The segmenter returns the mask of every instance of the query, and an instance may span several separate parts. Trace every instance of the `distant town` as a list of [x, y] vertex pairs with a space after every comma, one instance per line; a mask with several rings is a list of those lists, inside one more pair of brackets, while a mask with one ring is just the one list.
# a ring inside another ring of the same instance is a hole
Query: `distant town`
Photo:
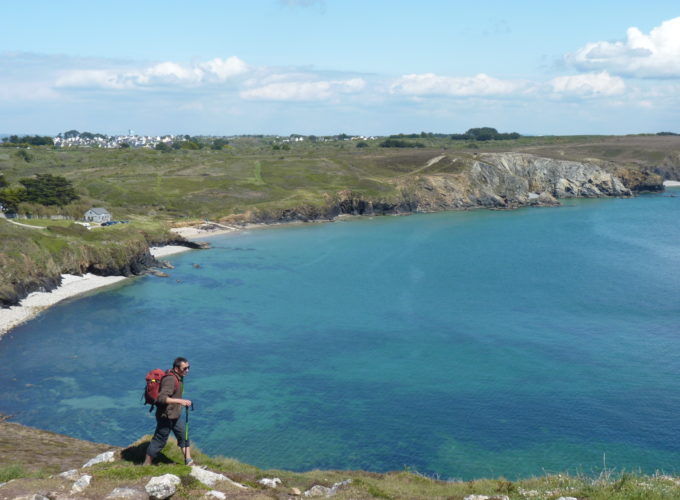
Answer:
[[340, 134], [331, 136], [323, 136], [292, 134], [288, 136], [280, 136], [276, 135], [268, 136], [263, 135], [243, 136], [201, 136], [179, 135], [139, 135], [130, 129], [126, 135], [110, 135], [72, 130], [52, 136], [11, 135], [1, 136], [1, 146], [39, 146], [48, 145], [61, 148], [78, 147], [87, 147], [112, 149], [125, 148], [140, 148], [163, 149], [186, 147], [187, 143], [195, 143], [202, 146], [209, 144], [221, 148], [238, 137], [249, 137], [268, 138], [274, 143], [286, 144], [307, 141], [313, 142], [342, 141], [358, 141], [376, 139], [376, 136], [368, 136]]

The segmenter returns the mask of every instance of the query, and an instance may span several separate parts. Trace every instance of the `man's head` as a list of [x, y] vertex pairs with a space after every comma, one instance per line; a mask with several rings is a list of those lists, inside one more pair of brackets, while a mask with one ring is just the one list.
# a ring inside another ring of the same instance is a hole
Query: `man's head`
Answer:
[[177, 357], [173, 363], [173, 369], [177, 372], [182, 375], [186, 375], [190, 369], [190, 365], [187, 359], [183, 357]]

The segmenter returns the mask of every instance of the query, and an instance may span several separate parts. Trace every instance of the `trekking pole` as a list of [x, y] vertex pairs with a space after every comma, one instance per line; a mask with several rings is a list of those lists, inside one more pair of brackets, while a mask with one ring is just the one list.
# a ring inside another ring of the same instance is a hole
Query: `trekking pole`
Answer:
[[[189, 406], [185, 406], [185, 446], [183, 450], [183, 452], [185, 460], [185, 465], [187, 461], [187, 457], [186, 452], [189, 446], [188, 444], [189, 442]], [[191, 405], [191, 409], [193, 412], [194, 408], [193, 402]]]
[[187, 462], [187, 456], [186, 452], [188, 448], [189, 430], [189, 407], [185, 405], [185, 444], [184, 451], [185, 465]]

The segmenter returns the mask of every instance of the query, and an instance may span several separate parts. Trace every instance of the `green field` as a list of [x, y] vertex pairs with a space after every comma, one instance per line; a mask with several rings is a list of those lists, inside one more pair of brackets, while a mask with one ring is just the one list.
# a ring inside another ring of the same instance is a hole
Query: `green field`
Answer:
[[[470, 165], [479, 152], [519, 151], [559, 159], [578, 160], [597, 158], [621, 164], [650, 169], [674, 161], [680, 151], [680, 136], [567, 136], [563, 137], [523, 137], [517, 140], [468, 142], [434, 137], [417, 139], [425, 148], [382, 148], [379, 139], [368, 141], [368, 147], [356, 148], [358, 141], [348, 140], [291, 143], [289, 150], [274, 150], [275, 137], [245, 137], [232, 139], [229, 146], [221, 150], [208, 149], [159, 151], [146, 149], [56, 149], [49, 147], [34, 147], [29, 150], [30, 161], [26, 161], [17, 148], [0, 147], [0, 171], [11, 184], [22, 178], [44, 173], [62, 176], [72, 181], [81, 200], [64, 209], [41, 209], [43, 214], [64, 213], [75, 216], [94, 206], [104, 206], [118, 219], [141, 215], [174, 220], [186, 218], [216, 219], [253, 210], [263, 211], [291, 209], [302, 206], [325, 206], [339, 191], [351, 191], [375, 200], [393, 200], [399, 195], [397, 182], [408, 177], [456, 172]], [[427, 168], [428, 161], [444, 153], [450, 159]]]

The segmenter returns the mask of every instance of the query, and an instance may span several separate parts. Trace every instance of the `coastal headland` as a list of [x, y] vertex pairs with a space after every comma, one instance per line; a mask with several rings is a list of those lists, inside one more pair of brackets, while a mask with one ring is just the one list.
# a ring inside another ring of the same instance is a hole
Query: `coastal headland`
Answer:
[[[664, 190], [663, 183], [680, 179], [680, 136], [663, 136], [521, 138], [516, 140], [464, 143], [433, 139], [423, 147], [385, 148], [367, 142], [363, 148], [341, 141], [311, 145], [298, 143], [286, 151], [275, 147], [265, 138], [243, 138], [220, 150], [101, 150], [90, 148], [60, 149], [33, 147], [28, 162], [23, 149], [5, 147], [0, 150], [0, 174], [9, 187], [28, 174], [58, 174], [71, 181], [79, 198], [66, 206], [18, 205], [18, 211], [32, 218], [0, 221], [0, 332], [5, 332], [56, 302], [166, 265], [160, 259], [179, 251], [208, 245], [194, 240], [251, 227], [295, 222], [330, 221], [342, 216], [391, 215], [483, 208], [501, 210], [532, 206], [557, 206], [560, 199], [580, 197], [627, 197], [642, 192]], [[105, 206], [116, 219], [127, 219], [131, 223], [87, 229], [74, 221], [91, 206]]]
[[[179, 251], [204, 248], [210, 236], [274, 224], [336, 220], [341, 216], [390, 215], [484, 208], [502, 210], [533, 206], [558, 206], [561, 199], [587, 197], [628, 197], [645, 192], [657, 192], [677, 182], [680, 163], [680, 142], [673, 138], [631, 138], [627, 144], [625, 138], [590, 139], [556, 145], [524, 144], [515, 151], [497, 151], [498, 145], [483, 145], [459, 152], [435, 147], [392, 152], [370, 147], [357, 151], [286, 152], [240, 151], [157, 152], [153, 151], [31, 150], [36, 165], [22, 165], [11, 149], [0, 150], [0, 170], [10, 184], [28, 173], [59, 172], [72, 180], [81, 199], [69, 207], [22, 207], [40, 217], [13, 221], [0, 219], [0, 328], [6, 331], [59, 301], [103, 287], [120, 285], [124, 279], [164, 268], [163, 258]], [[501, 478], [465, 482], [425, 477], [411, 470], [386, 473], [331, 471], [265, 471], [230, 459], [214, 458], [196, 453], [200, 464], [248, 489], [243, 489], [224, 479], [211, 487], [228, 498], [290, 498], [311, 490], [344, 498], [680, 498], [680, 478], [668, 475], [616, 474], [605, 468], [596, 476], [559, 474], [516, 481]], [[193, 498], [204, 495], [208, 488], [195, 482], [192, 469], [179, 464], [180, 458], [166, 449], [167, 463], [152, 468], [136, 467], [146, 437], [123, 449], [83, 442], [0, 421], [0, 444], [4, 445], [0, 484], [2, 498], [71, 495], [105, 499], [118, 487], [143, 498], [150, 478], [168, 473], [178, 476], [181, 485], [174, 498]], [[88, 229], [69, 219], [53, 219], [49, 216], [82, 211], [91, 206], [107, 206], [117, 219], [127, 219], [130, 223]], [[82, 464], [101, 451], [113, 451], [113, 461], [83, 469]], [[75, 481], [67, 477], [49, 477], [71, 469], [76, 482], [89, 475], [87, 490], [71, 494]], [[262, 480], [280, 478], [278, 489], [268, 487]], [[68, 164], [80, 160], [87, 164], [79, 171]]]

